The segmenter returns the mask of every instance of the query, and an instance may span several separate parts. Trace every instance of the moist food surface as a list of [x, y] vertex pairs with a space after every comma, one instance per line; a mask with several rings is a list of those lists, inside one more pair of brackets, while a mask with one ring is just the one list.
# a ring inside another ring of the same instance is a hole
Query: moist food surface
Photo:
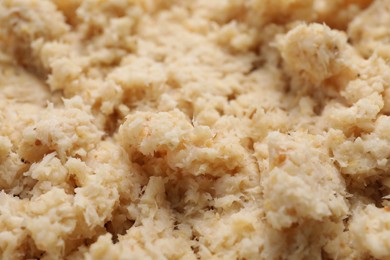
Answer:
[[182, 0], [88, 0], [1, 0], [0, 6], [0, 254], [2, 259], [271, 259], [388, 259], [390, 255], [390, 26], [390, 4], [388, 0], [328, 0]]

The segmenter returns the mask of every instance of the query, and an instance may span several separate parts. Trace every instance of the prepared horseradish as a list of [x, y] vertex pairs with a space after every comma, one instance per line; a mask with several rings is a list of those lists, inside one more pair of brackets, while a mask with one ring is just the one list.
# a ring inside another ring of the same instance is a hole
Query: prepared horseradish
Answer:
[[0, 0], [0, 259], [322, 259], [388, 259], [390, 255], [390, 6], [389, 0], [279, 0], [87, 0]]

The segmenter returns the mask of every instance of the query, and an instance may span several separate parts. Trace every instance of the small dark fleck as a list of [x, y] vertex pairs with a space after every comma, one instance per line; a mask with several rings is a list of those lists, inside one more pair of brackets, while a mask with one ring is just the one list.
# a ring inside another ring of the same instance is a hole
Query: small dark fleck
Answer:
[[256, 107], [249, 115], [249, 119], [253, 119], [253, 117], [256, 113], [257, 111]]

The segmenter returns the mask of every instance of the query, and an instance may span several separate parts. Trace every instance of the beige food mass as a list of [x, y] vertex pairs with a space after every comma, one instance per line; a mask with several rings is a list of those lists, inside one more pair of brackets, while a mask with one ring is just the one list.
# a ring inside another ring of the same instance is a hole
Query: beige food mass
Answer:
[[390, 259], [390, 0], [167, 0], [0, 0], [0, 255], [2, 259], [325, 259]]

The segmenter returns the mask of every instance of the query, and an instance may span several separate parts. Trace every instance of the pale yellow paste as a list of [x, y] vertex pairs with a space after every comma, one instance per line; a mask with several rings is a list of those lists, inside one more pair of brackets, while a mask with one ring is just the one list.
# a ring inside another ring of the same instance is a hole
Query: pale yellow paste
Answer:
[[0, 259], [327, 259], [390, 259], [390, 0], [382, 0], [34, 0], [0, 0]]

